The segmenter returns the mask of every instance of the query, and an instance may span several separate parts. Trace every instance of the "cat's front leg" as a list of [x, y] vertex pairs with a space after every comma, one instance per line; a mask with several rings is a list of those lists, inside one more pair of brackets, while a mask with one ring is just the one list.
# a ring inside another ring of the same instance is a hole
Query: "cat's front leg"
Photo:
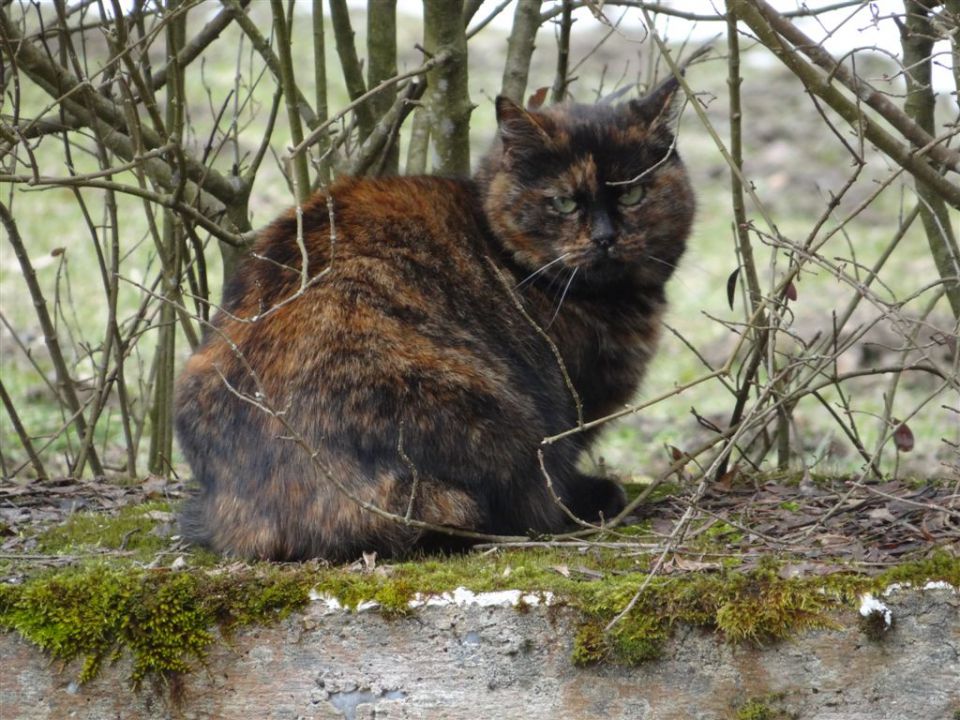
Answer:
[[576, 473], [570, 480], [560, 498], [566, 507], [575, 515], [586, 522], [598, 524], [616, 517], [627, 504], [626, 494], [618, 482], [609, 478]]

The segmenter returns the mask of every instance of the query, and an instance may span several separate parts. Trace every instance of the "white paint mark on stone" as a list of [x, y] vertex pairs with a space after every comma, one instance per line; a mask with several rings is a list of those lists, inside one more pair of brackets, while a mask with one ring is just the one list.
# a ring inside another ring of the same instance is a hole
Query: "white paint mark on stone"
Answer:
[[950, 590], [955, 594], [960, 593], [960, 589], [959, 589], [944, 581], [929, 581], [923, 586], [923, 590]]
[[859, 612], [862, 617], [867, 618], [875, 614], [880, 615], [883, 619], [885, 628], [891, 627], [892, 623], [892, 611], [882, 602], [869, 593], [865, 593], [861, 598], [861, 603]]
[[[551, 605], [555, 599], [552, 592], [536, 593], [523, 593], [519, 590], [511, 590], [475, 593], [465, 587], [459, 587], [452, 591], [439, 594], [428, 594], [416, 593], [408, 603], [408, 607], [415, 609], [423, 607], [447, 607], [451, 606], [462, 607], [472, 606], [481, 607], [516, 607], [522, 604], [528, 606]], [[312, 601], [323, 605], [326, 612], [331, 613], [341, 611], [346, 609], [338, 599], [330, 595], [312, 589], [308, 595]], [[375, 601], [361, 601], [356, 608], [356, 612], [364, 612], [379, 608], [380, 604]]]

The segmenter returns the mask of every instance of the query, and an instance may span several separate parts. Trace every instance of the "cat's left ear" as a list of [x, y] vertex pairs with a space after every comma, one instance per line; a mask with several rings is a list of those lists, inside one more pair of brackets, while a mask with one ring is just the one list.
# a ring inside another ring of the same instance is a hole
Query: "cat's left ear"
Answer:
[[670, 76], [643, 98], [632, 100], [626, 105], [631, 116], [635, 121], [644, 125], [651, 130], [660, 128], [673, 132], [676, 126], [684, 96], [676, 77]]
[[551, 143], [550, 131], [551, 127], [548, 119], [542, 114], [526, 110], [505, 96], [500, 95], [496, 99], [495, 103], [497, 120], [501, 139], [505, 147], [534, 148], [540, 148]]

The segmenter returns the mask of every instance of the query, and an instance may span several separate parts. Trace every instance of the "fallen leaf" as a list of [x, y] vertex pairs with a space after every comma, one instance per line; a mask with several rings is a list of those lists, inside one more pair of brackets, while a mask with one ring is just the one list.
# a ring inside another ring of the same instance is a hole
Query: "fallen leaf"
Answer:
[[801, 562], [782, 566], [778, 572], [780, 578], [786, 580], [799, 577], [819, 577], [844, 572], [849, 572], [849, 568], [842, 566], [828, 564], [816, 562]]
[[712, 571], [721, 569], [721, 564], [718, 562], [712, 562], [692, 560], [681, 557], [677, 557], [673, 559], [677, 568], [686, 571]]
[[867, 514], [870, 519], [886, 522], [896, 522], [896, 517], [885, 507], [881, 507], [870, 510]]
[[582, 565], [578, 565], [572, 569], [579, 574], [586, 576], [592, 579], [601, 579], [605, 576], [602, 572], [586, 567]]
[[897, 449], [902, 452], [909, 452], [914, 448], [915, 440], [912, 432], [906, 423], [899, 423], [893, 434], [894, 443]]

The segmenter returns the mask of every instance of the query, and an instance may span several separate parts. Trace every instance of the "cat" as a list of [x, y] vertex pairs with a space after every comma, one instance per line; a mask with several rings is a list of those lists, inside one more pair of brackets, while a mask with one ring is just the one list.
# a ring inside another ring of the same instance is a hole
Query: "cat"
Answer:
[[468, 546], [472, 541], [422, 524], [486, 534], [526, 535], [561, 531], [571, 526], [570, 513], [591, 523], [613, 517], [625, 507], [624, 493], [616, 481], [579, 472], [577, 461], [596, 436], [596, 429], [576, 433], [541, 448], [541, 440], [621, 408], [633, 396], [657, 344], [666, 284], [683, 252], [694, 214], [693, 190], [674, 144], [680, 92], [671, 78], [645, 97], [620, 103], [526, 109], [503, 97], [496, 98], [498, 136], [473, 179], [422, 177], [342, 178], [304, 204], [301, 219], [291, 210], [263, 230], [249, 255], [225, 286], [223, 304], [177, 382], [176, 425], [180, 445], [201, 488], [182, 510], [181, 525], [185, 539], [227, 555], [257, 559], [350, 561], [371, 550], [386, 558]]

